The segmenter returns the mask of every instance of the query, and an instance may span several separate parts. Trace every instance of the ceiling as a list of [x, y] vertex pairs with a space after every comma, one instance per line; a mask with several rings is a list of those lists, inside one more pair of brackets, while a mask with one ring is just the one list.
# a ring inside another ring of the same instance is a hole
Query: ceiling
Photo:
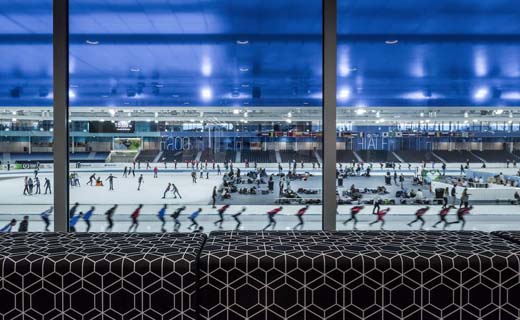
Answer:
[[[239, 106], [262, 107], [308, 107], [321, 105], [322, 67], [321, 32], [321, 0], [70, 0], [70, 93], [72, 106], [133, 107], [203, 106], [214, 107]], [[338, 37], [338, 106], [412, 106], [425, 107], [520, 106], [520, 7], [516, 0], [346, 0], [339, 0]], [[52, 106], [52, 0], [0, 0], [0, 106]]]

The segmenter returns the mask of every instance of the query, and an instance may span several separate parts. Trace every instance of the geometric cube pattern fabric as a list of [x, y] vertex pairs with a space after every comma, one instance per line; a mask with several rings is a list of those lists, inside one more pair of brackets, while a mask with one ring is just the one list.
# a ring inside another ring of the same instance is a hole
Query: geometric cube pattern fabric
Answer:
[[164, 233], [159, 234], [101, 233], [22, 233], [11, 233], [0, 235], [0, 319], [10, 320], [43, 319], [58, 319], [62, 320], [81, 319], [95, 320], [100, 319], [138, 319], [142, 320], [163, 319], [196, 319], [197, 259], [205, 240], [204, 234], [186, 234]]
[[371, 231], [339, 232], [263, 232], [248, 231], [227, 232], [211, 232], [200, 255], [199, 308], [202, 319], [429, 319], [520, 319], [520, 246], [499, 237], [480, 232], [423, 232], [417, 231], [401, 232]]
[[496, 232], [491, 232], [491, 234], [498, 236], [510, 241], [520, 244], [520, 231], [494, 231]]

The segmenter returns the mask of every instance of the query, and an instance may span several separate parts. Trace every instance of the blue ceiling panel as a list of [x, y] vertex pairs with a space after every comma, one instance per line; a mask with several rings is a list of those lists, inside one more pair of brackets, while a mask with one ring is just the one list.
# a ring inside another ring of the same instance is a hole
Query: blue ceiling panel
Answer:
[[[282, 106], [321, 105], [322, 66], [321, 33], [321, 0], [70, 0], [71, 86], [73, 106], [99, 106], [128, 105], [132, 106], [215, 105], [230, 106], [241, 105]], [[520, 7], [517, 0], [340, 0], [338, 23], [338, 106], [470, 106], [491, 105], [520, 106]], [[0, 106], [50, 106], [52, 102], [52, 5], [52, 0], [0, 0]]]

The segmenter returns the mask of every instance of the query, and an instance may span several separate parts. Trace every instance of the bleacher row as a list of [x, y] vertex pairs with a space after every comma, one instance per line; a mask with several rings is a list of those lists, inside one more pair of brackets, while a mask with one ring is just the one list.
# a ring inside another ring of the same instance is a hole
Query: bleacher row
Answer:
[[[26, 153], [18, 153], [13, 152], [9, 153], [0, 153], [0, 161], [4, 162], [6, 159], [12, 163], [35, 162], [45, 163], [49, 163], [53, 162], [53, 153], [40, 152]], [[109, 152], [76, 152], [69, 154], [69, 161], [74, 162], [105, 162], [108, 156], [109, 156]]]
[[[520, 151], [516, 150], [512, 153], [503, 150], [491, 151], [468, 151], [464, 150], [450, 151], [443, 150], [429, 151], [416, 151], [402, 150], [398, 151], [374, 150], [362, 150], [358, 151], [344, 150], [337, 150], [337, 162], [348, 163], [353, 161], [376, 162], [400, 162], [411, 163], [432, 162], [463, 163], [467, 161], [474, 163], [488, 162], [493, 163], [502, 163], [508, 160], [520, 162]], [[53, 161], [53, 153], [36, 152], [34, 153], [8, 153], [7, 157], [0, 152], [0, 161], [7, 159], [12, 163], [32, 162], [49, 163]], [[277, 162], [276, 152], [272, 150], [265, 151], [255, 150], [242, 150], [240, 156], [241, 162], [273, 163]], [[310, 150], [303, 151], [281, 150], [279, 154], [282, 162], [317, 162], [317, 158], [314, 151]], [[194, 150], [186, 151], [162, 151], [162, 155], [158, 158], [159, 162], [165, 161], [170, 162], [176, 161], [181, 162], [196, 160], [198, 152]], [[110, 152], [76, 152], [69, 155], [71, 162], [105, 162], [109, 157]], [[231, 161], [235, 163], [237, 155], [236, 151], [213, 152], [209, 150], [201, 152], [200, 161], [217, 162]], [[147, 162], [154, 162], [161, 150], [142, 150], [137, 154], [136, 161]], [[320, 155], [321, 150], [317, 150]]]
[[34, 319], [241, 319], [259, 320], [270, 319], [461, 319], [474, 320], [518, 319], [520, 312], [520, 232], [481, 232], [367, 231], [339, 232], [305, 231], [296, 232], [220, 231], [206, 235], [198, 233], [185, 234], [173, 233], [152, 234], [122, 233], [13, 233], [0, 235], [0, 319]]

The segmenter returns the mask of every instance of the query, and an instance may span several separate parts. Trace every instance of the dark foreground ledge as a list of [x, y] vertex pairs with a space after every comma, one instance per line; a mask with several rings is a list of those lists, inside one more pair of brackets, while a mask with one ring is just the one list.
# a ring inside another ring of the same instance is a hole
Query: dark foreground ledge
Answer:
[[201, 313], [204, 319], [238, 319], [245, 316], [249, 319], [467, 319], [520, 319], [520, 246], [496, 236], [480, 232], [361, 232], [215, 232], [210, 234], [200, 258], [201, 275], [199, 292]]
[[66, 234], [60, 233], [38, 234], [5, 234], [0, 236], [0, 319], [259, 319], [520, 319], [520, 232], [505, 232], [489, 234], [481, 232], [268, 232], [242, 231], [238, 232], [212, 232], [208, 238], [200, 234]]
[[89, 319], [197, 319], [196, 296], [197, 257], [205, 240], [205, 236], [200, 234], [98, 234], [62, 233], [40, 234], [36, 233], [20, 234], [14, 233], [0, 236], [0, 319]]

